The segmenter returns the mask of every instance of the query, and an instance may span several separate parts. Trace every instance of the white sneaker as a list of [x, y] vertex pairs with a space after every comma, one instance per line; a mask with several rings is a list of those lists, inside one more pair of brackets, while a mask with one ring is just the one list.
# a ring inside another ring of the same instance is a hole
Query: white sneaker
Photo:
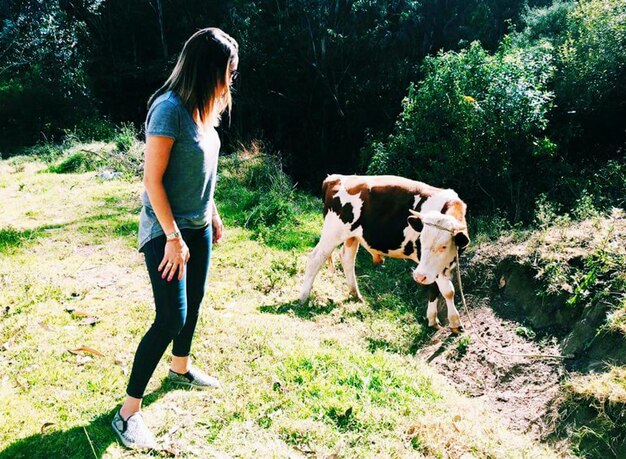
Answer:
[[146, 426], [140, 412], [136, 412], [125, 421], [118, 410], [112, 422], [113, 429], [120, 439], [124, 446], [135, 449], [158, 449], [158, 445], [154, 436]]
[[176, 384], [205, 390], [210, 389], [217, 389], [221, 388], [221, 384], [217, 378], [208, 375], [197, 368], [192, 366], [188, 372], [184, 374], [176, 373], [170, 369], [168, 375], [168, 380]]

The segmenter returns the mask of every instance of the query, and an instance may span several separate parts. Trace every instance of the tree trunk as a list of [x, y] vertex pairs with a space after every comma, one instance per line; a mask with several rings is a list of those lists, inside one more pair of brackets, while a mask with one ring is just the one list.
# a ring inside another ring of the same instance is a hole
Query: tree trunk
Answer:
[[164, 59], [168, 57], [168, 50], [164, 32], [163, 15], [163, 9], [161, 0], [155, 0], [155, 5], [149, 0], [150, 5], [155, 9], [157, 15], [159, 26], [161, 45]]

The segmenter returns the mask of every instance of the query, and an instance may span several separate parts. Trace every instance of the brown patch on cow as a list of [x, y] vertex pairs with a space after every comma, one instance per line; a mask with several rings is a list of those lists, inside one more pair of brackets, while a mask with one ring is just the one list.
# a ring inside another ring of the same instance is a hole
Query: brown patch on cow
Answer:
[[384, 259], [384, 257], [379, 253], [374, 253], [372, 254], [373, 260], [373, 264], [376, 265], [383, 263]]
[[324, 206], [324, 217], [330, 210], [337, 214], [342, 222], [347, 223], [353, 223], [355, 218], [353, 207], [351, 203], [342, 204], [339, 197], [334, 197], [339, 190], [341, 185], [341, 179], [332, 176], [323, 181], [322, 187]]
[[345, 246], [351, 248], [356, 245], [358, 245], [358, 240], [355, 238], [348, 238], [344, 243]]
[[423, 201], [440, 190], [423, 183], [396, 176], [385, 176], [367, 177], [351, 176], [344, 181], [345, 185], [349, 194], [355, 194], [359, 193], [363, 203], [359, 219], [352, 224], [352, 231], [362, 226], [363, 232], [363, 238], [369, 247], [383, 253], [400, 249], [404, 240], [404, 230], [407, 225], [407, 220], [411, 215], [410, 211], [413, 207], [415, 195], [420, 195]]
[[340, 178], [332, 176], [325, 179], [322, 183], [322, 197], [324, 205], [324, 217], [331, 209], [334, 201], [333, 197], [339, 189], [341, 182]]
[[466, 225], [465, 219], [466, 209], [466, 204], [459, 199], [451, 201], [447, 201], [442, 208], [441, 213], [449, 215], [453, 217], [457, 220], [464, 225]]
[[460, 250], [464, 249], [468, 246], [470, 241], [467, 229], [466, 216], [466, 205], [461, 199], [456, 199], [445, 203], [441, 211], [442, 213], [453, 217], [462, 224], [466, 228], [454, 235], [455, 243]]

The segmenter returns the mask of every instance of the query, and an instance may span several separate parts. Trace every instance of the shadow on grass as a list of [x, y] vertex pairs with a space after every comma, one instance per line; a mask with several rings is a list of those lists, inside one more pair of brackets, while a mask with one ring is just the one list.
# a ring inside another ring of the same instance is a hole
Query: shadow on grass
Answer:
[[398, 354], [409, 355], [413, 355], [423, 348], [433, 337], [437, 331], [430, 328], [421, 323], [423, 321], [417, 321], [422, 325], [417, 332], [411, 335], [409, 344], [404, 346], [404, 343], [395, 343], [384, 339], [378, 338], [366, 337], [367, 347], [368, 350], [373, 353], [379, 350]]
[[[0, 452], [0, 459], [19, 458], [29, 459], [34, 458], [102, 458], [111, 444], [116, 443], [121, 444], [118, 438], [112, 429], [111, 422], [120, 405], [114, 408], [95, 417], [89, 423], [74, 427], [64, 431], [55, 431], [47, 433], [37, 434], [18, 440]], [[164, 378], [160, 387], [153, 392], [145, 396], [143, 403], [144, 408], [155, 402], [170, 390], [177, 390], [178, 388], [170, 383]]]
[[77, 231], [89, 233], [97, 229], [102, 230], [106, 230], [106, 234], [111, 234], [122, 237], [136, 236], [138, 229], [138, 218], [128, 218], [128, 212], [125, 208], [118, 211], [94, 215], [58, 224], [43, 225], [33, 229], [22, 230], [16, 229], [10, 226], [4, 228], [0, 228], [0, 254], [7, 254], [16, 249], [20, 249], [51, 232], [69, 228], [74, 225], [78, 225]]
[[66, 225], [60, 224], [54, 225], [45, 225], [35, 229], [19, 230], [12, 227], [0, 228], [0, 254], [5, 254], [11, 251], [11, 250], [20, 248], [40, 237], [44, 235], [47, 231], [61, 229]]
[[311, 300], [301, 304], [298, 300], [294, 301], [276, 305], [259, 306], [259, 311], [264, 313], [283, 314], [292, 314], [303, 319], [311, 319], [320, 314], [327, 314], [334, 310], [338, 305], [332, 301], [322, 305], [318, 304]]

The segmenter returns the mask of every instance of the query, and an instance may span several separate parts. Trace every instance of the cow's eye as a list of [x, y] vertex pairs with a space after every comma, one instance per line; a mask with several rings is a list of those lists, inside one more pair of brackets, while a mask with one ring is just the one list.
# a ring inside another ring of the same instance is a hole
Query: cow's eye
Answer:
[[440, 250], [443, 251], [445, 251], [447, 248], [447, 246], [443, 245], [445, 246], [441, 246]]

